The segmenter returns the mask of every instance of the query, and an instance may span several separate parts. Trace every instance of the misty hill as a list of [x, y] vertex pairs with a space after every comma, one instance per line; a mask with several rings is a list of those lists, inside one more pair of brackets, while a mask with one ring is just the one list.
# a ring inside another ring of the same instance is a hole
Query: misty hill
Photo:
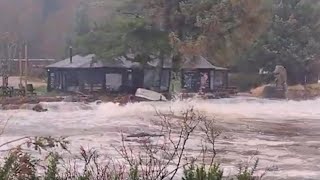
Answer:
[[[74, 29], [76, 12], [79, 7], [81, 0], [4, 0], [0, 0], [0, 33], [7, 32], [15, 33], [20, 40], [28, 40], [30, 43], [30, 56], [36, 58], [56, 58], [64, 54], [64, 49], [66, 46], [66, 41]], [[90, 18], [96, 21], [104, 19], [120, 3], [114, 0], [106, 0], [102, 8], [100, 4], [93, 2], [90, 4], [89, 13]], [[90, 0], [95, 1], [97, 0]]]

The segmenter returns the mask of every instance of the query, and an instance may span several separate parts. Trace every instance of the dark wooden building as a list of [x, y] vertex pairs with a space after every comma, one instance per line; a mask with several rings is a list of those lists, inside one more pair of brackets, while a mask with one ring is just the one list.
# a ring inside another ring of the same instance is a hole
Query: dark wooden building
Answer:
[[223, 89], [228, 87], [228, 69], [212, 65], [208, 60], [201, 56], [195, 56], [191, 57], [185, 57], [181, 69], [182, 69], [181, 78], [182, 82], [181, 84], [183, 89], [188, 92], [197, 92], [201, 91], [206, 92], [213, 92], [218, 90]]
[[[48, 79], [48, 83], [47, 88], [49, 92], [54, 90], [56, 91], [71, 92], [69, 91], [88, 92], [96, 91], [105, 92], [117, 92], [134, 93], [137, 88], [144, 88], [154, 90], [159, 84], [159, 72], [157, 71], [159, 64], [159, 60], [155, 58], [144, 66], [135, 62], [129, 61], [127, 57], [119, 57], [109, 61], [97, 59], [95, 55], [91, 54], [90, 55], [84, 56], [76, 55], [48, 66], [47, 65]], [[169, 91], [170, 75], [170, 69], [171, 65], [166, 60], [161, 69], [162, 78], [160, 84], [160, 91]]]
[[[171, 79], [172, 62], [170, 58], [167, 58], [162, 61], [150, 55], [150, 61], [143, 65], [132, 61], [133, 55], [122, 56], [109, 61], [97, 59], [95, 55], [91, 54], [90, 55], [84, 56], [76, 55], [70, 58], [57, 62], [46, 67], [48, 75], [48, 82], [47, 87], [48, 91], [77, 92], [92, 92], [94, 91], [111, 93], [112, 92], [134, 93], [137, 88], [143, 88], [160, 92], [168, 92], [170, 87]], [[228, 87], [228, 70], [224, 68], [214, 66], [202, 56], [195, 56], [191, 58], [184, 58], [181, 67], [181, 88], [188, 92], [211, 92]]]

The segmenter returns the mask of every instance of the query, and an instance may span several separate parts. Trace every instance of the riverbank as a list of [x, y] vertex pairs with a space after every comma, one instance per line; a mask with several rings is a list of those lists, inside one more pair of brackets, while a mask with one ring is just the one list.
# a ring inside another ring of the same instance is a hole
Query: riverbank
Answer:
[[[314, 99], [318, 97], [320, 97], [320, 84], [310, 84], [306, 85], [300, 85], [290, 86], [288, 87], [287, 98], [291, 100], [299, 100], [297, 101], [303, 100], [307, 100]], [[253, 97], [257, 97], [259, 98], [263, 97], [263, 93], [264, 89], [267, 85], [263, 85], [263, 86], [258, 87], [250, 91], [250, 95]]]

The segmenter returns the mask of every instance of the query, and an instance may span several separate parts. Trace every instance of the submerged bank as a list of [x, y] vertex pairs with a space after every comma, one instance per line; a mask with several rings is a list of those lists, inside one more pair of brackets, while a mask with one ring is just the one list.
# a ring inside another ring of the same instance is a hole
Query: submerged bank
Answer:
[[[320, 84], [309, 84], [307, 85], [300, 85], [290, 86], [288, 87], [287, 98], [291, 100], [300, 100], [298, 101], [305, 100], [315, 99], [319, 97], [320, 97]], [[251, 96], [256, 97], [261, 97], [265, 96], [264, 94], [264, 90], [267, 85], [262, 85], [264, 86], [261, 86], [251, 90], [250, 92]], [[273, 95], [268, 95], [271, 96]]]

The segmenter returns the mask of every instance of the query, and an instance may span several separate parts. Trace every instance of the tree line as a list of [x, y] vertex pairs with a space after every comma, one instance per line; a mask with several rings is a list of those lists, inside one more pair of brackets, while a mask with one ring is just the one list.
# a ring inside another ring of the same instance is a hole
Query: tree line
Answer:
[[[135, 53], [138, 61], [145, 61], [149, 54], [159, 56], [172, 55], [178, 59], [182, 56], [189, 55], [201, 55], [208, 58], [214, 64], [230, 68], [235, 72], [249, 75], [258, 73], [261, 68], [271, 71], [278, 64], [284, 65], [288, 71], [290, 84], [302, 83], [306, 73], [311, 73], [310, 64], [316, 60], [320, 51], [319, 40], [320, 36], [319, 5], [315, 0], [259, 0], [255, 1], [247, 0], [141, 0], [129, 0], [114, 13], [112, 20], [108, 19], [103, 24], [84, 23], [85, 18], [85, 12], [78, 14], [81, 23], [78, 28], [87, 29], [86, 33], [80, 30], [74, 39], [79, 53], [85, 53], [92, 52], [106, 59], [111, 59], [116, 56], [122, 55], [129, 52]], [[85, 28], [90, 24], [90, 28]]]

